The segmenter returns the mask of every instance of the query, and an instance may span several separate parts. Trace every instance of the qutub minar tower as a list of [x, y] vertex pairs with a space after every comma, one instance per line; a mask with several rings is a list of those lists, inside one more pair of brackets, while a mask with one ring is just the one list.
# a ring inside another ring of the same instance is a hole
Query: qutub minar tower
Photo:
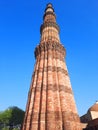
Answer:
[[30, 88], [29, 92], [27, 105], [22, 130], [82, 130], [80, 123], [80, 121], [79, 116], [78, 116], [75, 102], [73, 94], [66, 64], [65, 59], [66, 51], [62, 44], [60, 43], [59, 32], [59, 27], [56, 22], [56, 17], [52, 4], [48, 3], [46, 8], [45, 11], [43, 18], [43, 23], [41, 26], [40, 31], [41, 35], [40, 44], [36, 47], [35, 52], [36, 62], [34, 71]]

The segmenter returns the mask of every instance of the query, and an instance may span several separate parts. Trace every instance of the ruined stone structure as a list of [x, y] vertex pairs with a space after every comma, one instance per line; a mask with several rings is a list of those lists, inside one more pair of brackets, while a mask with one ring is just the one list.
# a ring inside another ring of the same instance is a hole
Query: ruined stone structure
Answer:
[[83, 130], [98, 130], [98, 101], [96, 101], [96, 103], [89, 108], [86, 114], [80, 117], [81, 122], [83, 127], [81, 127], [85, 129]]
[[31, 84], [29, 92], [28, 99], [25, 116], [23, 125], [22, 130], [82, 130], [80, 123], [80, 121], [79, 116], [78, 116], [75, 102], [73, 94], [66, 64], [65, 60], [66, 52], [65, 48], [63, 46], [60, 42], [59, 33], [59, 27], [56, 22], [56, 17], [52, 4], [49, 3], [46, 8], [45, 11], [43, 18], [43, 23], [41, 26], [40, 31], [41, 35], [40, 44], [36, 47], [35, 52], [36, 62], [33, 75]]

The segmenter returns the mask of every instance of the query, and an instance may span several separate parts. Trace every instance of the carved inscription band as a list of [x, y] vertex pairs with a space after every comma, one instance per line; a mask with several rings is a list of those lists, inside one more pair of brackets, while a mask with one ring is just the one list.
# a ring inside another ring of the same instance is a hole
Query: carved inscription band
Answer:
[[[45, 121], [45, 118], [47, 118], [47, 121], [50, 120], [48, 121], [53, 120], [54, 120], [55, 117], [55, 121], [61, 121], [62, 120], [61, 117], [61, 112], [57, 111], [51, 112], [53, 111], [47, 111], [47, 113], [39, 113], [35, 112], [32, 114], [32, 118], [34, 122], [38, 121], [38, 117], [41, 117], [41, 121]], [[62, 114], [63, 118], [67, 121], [74, 121], [78, 122], [79, 120], [79, 116], [75, 113], [71, 112], [67, 112], [66, 111], [62, 112]], [[28, 119], [28, 121], [29, 121], [29, 120]]]
[[68, 74], [67, 70], [64, 69], [60, 67], [52, 66], [47, 66], [49, 67], [45, 67], [43, 68], [39, 67], [38, 70], [36, 70], [35, 69], [34, 75], [36, 72], [37, 71], [37, 73], [40, 72], [40, 73], [45, 72], [51, 71], [54, 72], [60, 72], [66, 75], [68, 75]]
[[40, 60], [47, 60], [49, 58], [56, 59], [57, 60], [58, 59], [63, 62], [65, 62], [65, 58], [60, 56], [60, 54], [51, 55], [53, 54], [50, 55], [49, 53], [48, 57], [46, 54], [44, 57], [44, 55], [40, 57]]
[[44, 19], [46, 15], [50, 15], [51, 13], [56, 19], [56, 17], [55, 13], [51, 12], [46, 12], [43, 17], [43, 19]]
[[59, 33], [60, 30], [59, 27], [56, 23], [52, 22], [48, 22], [50, 23], [45, 23], [41, 25], [40, 30], [41, 35], [42, 34], [42, 30], [47, 27], [53, 27], [57, 29]]
[[35, 57], [37, 57], [40, 53], [41, 55], [41, 52], [45, 51], [44, 52], [48, 50], [49, 52], [49, 50], [53, 50], [54, 52], [54, 50], [60, 52], [65, 58], [65, 52], [66, 52], [64, 47], [59, 43], [55, 43], [47, 42], [49, 43], [45, 43], [38, 45], [35, 49]]
[[[72, 89], [64, 85], [57, 85], [57, 84], [54, 84], [54, 85], [53, 84], [48, 84], [48, 85], [42, 84], [42, 85], [36, 86], [36, 88], [35, 87], [34, 88], [32, 88], [32, 92], [38, 91], [37, 92], [40, 92], [41, 91], [41, 88], [43, 91], [48, 91], [48, 90], [54, 91], [55, 92], [55, 91], [58, 91], [61, 92], [62, 91], [65, 92], [65, 93], [74, 94], [72, 93]], [[35, 90], [36, 89], [36, 90]]]

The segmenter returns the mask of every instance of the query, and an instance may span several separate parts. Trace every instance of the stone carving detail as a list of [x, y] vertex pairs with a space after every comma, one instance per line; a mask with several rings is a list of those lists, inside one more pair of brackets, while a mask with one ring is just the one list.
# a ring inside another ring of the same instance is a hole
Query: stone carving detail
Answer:
[[48, 11], [50, 12], [46, 12], [43, 17], [44, 20], [46, 16], [51, 14], [52, 15], [56, 18], [56, 17], [55, 13]]
[[65, 117], [65, 121], [66, 120], [72, 121], [79, 122], [79, 117], [76, 113], [64, 111], [62, 113], [64, 119]]
[[72, 91], [72, 89], [64, 85], [59, 85], [59, 91], [65, 91], [63, 92], [73, 94]]
[[[45, 121], [45, 117], [47, 117], [47, 121], [54, 120], [54, 117], [56, 121], [61, 121], [62, 119], [61, 120], [61, 115], [59, 111], [47, 111], [47, 113], [42, 113], [34, 112], [32, 115], [32, 119], [34, 122], [38, 121], [39, 115], [41, 117], [41, 121]], [[69, 117], [69, 121], [74, 121], [78, 122], [79, 120], [79, 118], [77, 114], [76, 113], [63, 111], [64, 112], [61, 112], [64, 118], [67, 118], [67, 121]]]
[[57, 91], [61, 92], [62, 91], [66, 93], [73, 94], [72, 91], [72, 89], [67, 86], [63, 85], [52, 84], [48, 84], [48, 85], [43, 84], [39, 86], [36, 86], [36, 90], [35, 88], [32, 88], [32, 92], [36, 92], [34, 91], [39, 92], [41, 92], [41, 90], [46, 91], [50, 90], [54, 92]]
[[40, 32], [42, 35], [42, 30], [47, 27], [53, 27], [57, 29], [59, 33], [60, 31], [59, 27], [56, 23], [52, 22], [48, 22], [50, 23], [47, 22], [43, 24], [42, 24], [40, 28]]
[[[53, 59], [58, 59], [63, 62], [65, 62], [65, 59], [62, 55], [61, 57], [59, 52], [58, 51], [55, 55], [49, 54], [50, 55], [45, 54], [41, 55], [40, 60], [41, 61], [42, 60], [46, 60], [44, 59], [48, 60], [46, 59], [51, 57]], [[46, 49], [46, 51], [47, 51], [47, 50]]]
[[[68, 74], [67, 70], [64, 69], [60, 67], [52, 66], [46, 66], [48, 67], [40, 68], [39, 66], [38, 70], [34, 70], [38, 72], [36, 73], [40, 72], [39, 73], [51, 71], [54, 72], [60, 72], [66, 75], [67, 77], [68, 75]], [[35, 72], [34, 73], [35, 75]]]
[[53, 43], [47, 42], [49, 43], [45, 43], [38, 45], [35, 49], [35, 57], [36, 57], [42, 53], [42, 52], [47, 50], [50, 51], [48, 50], [55, 51], [53, 50], [60, 52], [65, 58], [65, 52], [66, 54], [65, 48], [59, 43]]

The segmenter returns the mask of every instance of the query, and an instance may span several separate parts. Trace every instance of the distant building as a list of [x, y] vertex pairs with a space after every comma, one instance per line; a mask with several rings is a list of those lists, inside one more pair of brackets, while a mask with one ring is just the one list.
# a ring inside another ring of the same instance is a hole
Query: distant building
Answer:
[[89, 108], [86, 114], [80, 117], [82, 124], [83, 128], [85, 129], [83, 130], [98, 130], [98, 100], [94, 105]]

